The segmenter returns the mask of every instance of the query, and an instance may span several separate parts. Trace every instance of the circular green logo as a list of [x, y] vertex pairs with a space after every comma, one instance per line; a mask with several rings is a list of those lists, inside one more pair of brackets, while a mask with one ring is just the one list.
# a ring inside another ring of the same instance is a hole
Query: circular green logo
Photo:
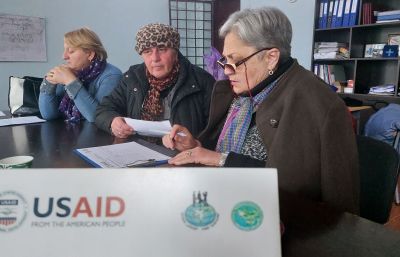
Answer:
[[262, 224], [263, 218], [263, 213], [261, 209], [258, 205], [253, 202], [249, 201], [245, 201], [239, 203], [235, 205], [231, 213], [231, 218], [236, 227], [240, 229], [241, 230], [247, 231], [251, 231], [256, 229]]

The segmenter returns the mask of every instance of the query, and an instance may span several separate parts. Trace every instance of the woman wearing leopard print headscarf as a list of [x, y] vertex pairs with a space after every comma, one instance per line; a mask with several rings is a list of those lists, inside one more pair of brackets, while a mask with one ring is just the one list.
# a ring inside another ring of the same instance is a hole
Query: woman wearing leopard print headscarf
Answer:
[[134, 133], [134, 129], [126, 124], [123, 117], [138, 119], [159, 121], [160, 120], [169, 120], [172, 124], [183, 124], [196, 136], [205, 126], [207, 122], [211, 92], [215, 81], [212, 76], [202, 69], [192, 64], [179, 52], [180, 36], [176, 29], [168, 25], [156, 23], [144, 26], [137, 32], [135, 49], [143, 59], [144, 63], [132, 66], [125, 73], [121, 82], [109, 96], [105, 97], [97, 109], [96, 116], [96, 125], [120, 138], [125, 138]]

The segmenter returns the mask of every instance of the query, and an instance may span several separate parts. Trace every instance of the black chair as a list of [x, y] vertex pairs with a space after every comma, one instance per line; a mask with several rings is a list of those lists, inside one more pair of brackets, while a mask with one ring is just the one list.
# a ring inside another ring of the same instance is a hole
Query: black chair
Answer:
[[382, 224], [388, 221], [394, 196], [398, 175], [400, 159], [399, 155], [395, 149], [387, 143], [365, 136], [357, 135], [357, 141], [359, 156], [360, 180], [360, 216]]

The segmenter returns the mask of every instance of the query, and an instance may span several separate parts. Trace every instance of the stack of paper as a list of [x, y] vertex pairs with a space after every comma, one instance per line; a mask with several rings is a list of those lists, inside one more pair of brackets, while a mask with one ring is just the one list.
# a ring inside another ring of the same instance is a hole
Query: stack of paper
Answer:
[[317, 42], [315, 43], [314, 52], [314, 59], [338, 59], [349, 58], [348, 49], [347, 45], [345, 43], [333, 42]]
[[150, 166], [154, 166], [167, 163], [167, 161], [170, 157], [163, 154], [157, 152], [151, 149], [139, 144], [135, 142], [130, 142], [128, 143], [116, 144], [97, 147], [86, 148], [78, 149], [74, 150], [77, 154], [93, 166], [95, 167], [108, 168], [124, 168], [138, 166], [143, 166], [143, 164], [152, 164]]
[[385, 85], [381, 85], [373, 87], [370, 88], [369, 93], [369, 94], [378, 95], [394, 95], [395, 91], [395, 85], [393, 84], [387, 84]]
[[41, 122], [45, 122], [46, 121], [35, 116], [26, 116], [24, 117], [18, 117], [14, 118], [0, 119], [0, 126], [18, 125], [25, 124], [37, 123]]

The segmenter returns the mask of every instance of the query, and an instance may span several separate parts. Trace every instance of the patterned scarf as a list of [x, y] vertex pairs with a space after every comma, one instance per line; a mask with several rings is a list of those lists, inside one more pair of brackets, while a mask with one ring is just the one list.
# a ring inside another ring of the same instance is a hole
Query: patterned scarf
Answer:
[[229, 111], [228, 116], [218, 140], [216, 147], [216, 152], [231, 152], [240, 153], [243, 144], [248, 130], [250, 125], [253, 113], [257, 110], [258, 105], [269, 95], [271, 91], [275, 88], [277, 81], [275, 81], [266, 87], [259, 93], [253, 97], [246, 97], [240, 96], [235, 99], [232, 104]]
[[[89, 67], [85, 68], [78, 72], [77, 77], [83, 84], [86, 89], [90, 83], [98, 77], [98, 75], [102, 73], [106, 66], [106, 60], [99, 60], [96, 56], [92, 61]], [[83, 118], [75, 104], [73, 100], [68, 96], [67, 92], [65, 92], [59, 106], [59, 111], [63, 114], [65, 119], [71, 122], [78, 121]]]
[[150, 85], [150, 89], [147, 96], [144, 100], [141, 116], [143, 120], [147, 120], [152, 121], [157, 120], [164, 111], [161, 103], [160, 96], [161, 91], [166, 89], [175, 84], [177, 80], [179, 73], [180, 66], [178, 61], [174, 66], [170, 74], [166, 78], [162, 79], [158, 79], [149, 73], [146, 68], [146, 75], [148, 79]]

